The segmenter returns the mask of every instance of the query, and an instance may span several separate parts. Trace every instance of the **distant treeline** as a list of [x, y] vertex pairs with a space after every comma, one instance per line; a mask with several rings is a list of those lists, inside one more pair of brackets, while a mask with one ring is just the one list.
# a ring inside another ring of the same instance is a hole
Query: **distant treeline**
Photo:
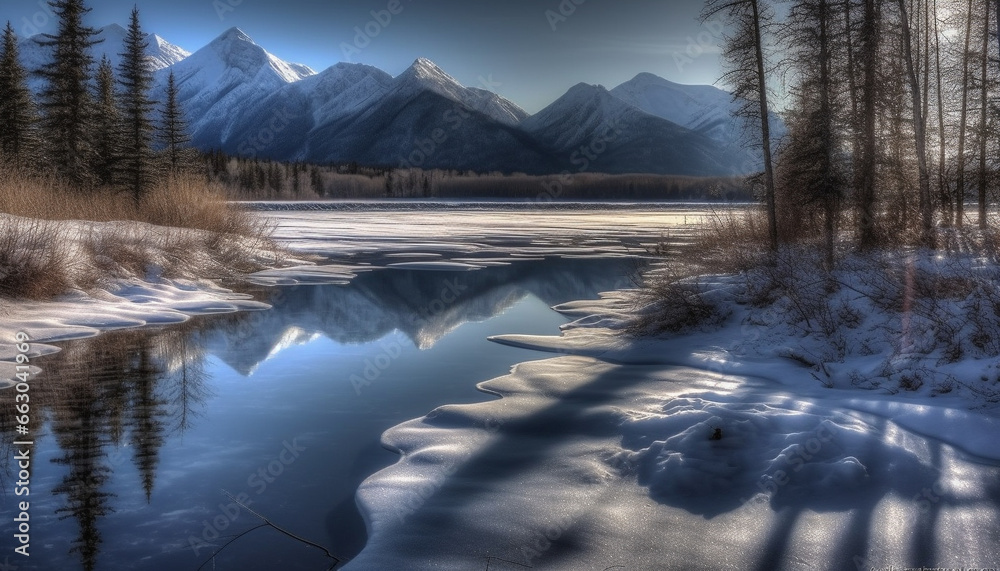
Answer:
[[572, 200], [649, 200], [745, 201], [754, 199], [752, 192], [742, 178], [716, 177], [707, 178], [646, 174], [610, 175], [595, 173], [559, 174], [543, 176], [446, 170], [403, 169], [384, 167], [366, 167], [353, 163], [337, 165], [314, 165], [229, 156], [219, 150], [203, 156], [208, 181], [222, 184], [231, 198], [236, 200], [411, 199], [438, 198], [442, 199], [471, 198], [549, 201]]

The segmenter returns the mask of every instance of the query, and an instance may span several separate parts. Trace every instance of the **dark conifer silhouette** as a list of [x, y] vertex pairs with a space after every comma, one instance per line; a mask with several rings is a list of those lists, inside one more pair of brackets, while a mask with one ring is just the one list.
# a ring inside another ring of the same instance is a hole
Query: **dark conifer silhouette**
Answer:
[[138, 8], [133, 8], [119, 68], [119, 79], [122, 89], [122, 107], [124, 123], [124, 137], [122, 169], [123, 173], [123, 182], [136, 201], [140, 201], [155, 181], [153, 146], [154, 128], [151, 115], [155, 105], [149, 94], [154, 79], [146, 53], [148, 46], [140, 25]]
[[0, 156], [18, 166], [24, 165], [30, 161], [38, 143], [36, 128], [37, 119], [35, 106], [27, 84], [27, 72], [19, 60], [19, 51], [16, 36], [10, 22], [7, 22], [3, 36], [3, 44], [0, 48]]
[[41, 94], [40, 108], [42, 112], [47, 162], [60, 177], [81, 188], [93, 186], [93, 101], [90, 88], [94, 61], [90, 49], [100, 41], [95, 39], [97, 30], [83, 24], [83, 17], [90, 12], [82, 0], [52, 0], [50, 6], [58, 21], [58, 30], [55, 35], [45, 34], [41, 45], [51, 47], [52, 59], [38, 73], [46, 82]]
[[94, 174], [99, 185], [111, 186], [120, 180], [120, 165], [122, 158], [122, 141], [123, 131], [122, 118], [115, 89], [116, 83], [113, 67], [105, 55], [99, 65], [96, 78], [97, 88], [94, 128]]
[[171, 71], [168, 76], [165, 102], [161, 111], [161, 124], [159, 130], [160, 141], [164, 148], [165, 162], [171, 172], [177, 172], [188, 164], [187, 146], [191, 139], [187, 130], [187, 125], [178, 99], [179, 95], [173, 71]]

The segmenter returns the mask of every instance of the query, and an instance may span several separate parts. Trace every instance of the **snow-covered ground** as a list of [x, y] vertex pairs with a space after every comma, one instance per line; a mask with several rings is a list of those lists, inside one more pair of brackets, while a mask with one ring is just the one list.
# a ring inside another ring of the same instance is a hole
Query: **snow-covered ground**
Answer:
[[[24, 240], [25, 247], [43, 251], [50, 249], [62, 262], [68, 292], [51, 301], [0, 301], [0, 380], [7, 376], [4, 361], [14, 354], [13, 341], [18, 332], [27, 333], [36, 351], [56, 350], [41, 344], [98, 335], [101, 331], [178, 323], [197, 315], [266, 309], [267, 305], [252, 301], [250, 297], [220, 286], [216, 279], [194, 273], [220, 269], [207, 244], [246, 249], [245, 254], [263, 263], [274, 258], [274, 254], [224, 240], [213, 242], [205, 232], [161, 227], [132, 222], [107, 222], [68, 221], [43, 223], [40, 240]], [[37, 232], [36, 221], [0, 214], [0, 231], [16, 236], [20, 233]], [[164, 277], [165, 268], [170, 268], [174, 277]], [[0, 263], [0, 272], [9, 271]]]
[[[557, 337], [501, 336], [494, 341], [564, 355], [520, 365], [508, 376], [483, 383], [479, 388], [504, 398], [473, 405], [443, 407], [385, 433], [383, 441], [403, 454], [399, 463], [367, 479], [358, 492], [373, 533], [365, 550], [345, 569], [483, 569], [545, 569], [855, 569], [921, 567], [986, 568], [1000, 565], [1000, 448], [995, 437], [1000, 425], [994, 411], [965, 398], [823, 386], [800, 364], [767, 354], [767, 325], [747, 326], [745, 314], [732, 314], [721, 328], [663, 339], [625, 342], [616, 327], [634, 305], [623, 291], [599, 301], [570, 304], [557, 309], [581, 318]], [[755, 355], [743, 349], [756, 341], [762, 349]]]
[[[387, 431], [382, 441], [402, 454], [398, 463], [366, 479], [357, 500], [369, 524], [369, 544], [345, 569], [743, 569], [861, 569], [915, 566], [1000, 568], [1000, 422], [994, 400], [996, 362], [969, 349], [958, 360], [945, 342], [893, 334], [932, 312], [914, 305], [912, 316], [881, 311], [878, 304], [852, 298], [848, 286], [833, 301], [851, 308], [836, 319], [851, 323], [836, 343], [787, 319], [788, 308], [779, 303], [766, 310], [744, 303], [736, 278], [704, 278], [700, 284], [723, 309], [717, 324], [667, 337], [628, 341], [620, 329], [637, 307], [629, 292], [608, 293], [603, 299], [566, 304], [556, 309], [577, 319], [557, 337], [500, 336], [494, 341], [538, 350], [540, 360], [519, 365], [510, 375], [481, 384], [483, 391], [502, 397], [473, 405], [447, 406]], [[549, 256], [629, 256], [657, 243], [684, 243], [705, 208], [678, 209], [613, 212], [454, 210], [438, 212], [275, 212], [276, 237], [294, 251], [329, 261], [258, 273], [253, 280], [266, 284], [345, 283], [361, 272], [407, 269], [465, 271]], [[96, 334], [99, 330], [180, 321], [191, 314], [261, 308], [243, 297], [203, 282], [166, 280], [152, 274], [46, 304], [4, 306], [0, 326], [3, 340], [23, 329], [42, 342]], [[921, 384], [899, 375], [899, 371], [924, 371]], [[0, 360], [12, 358], [12, 349], [0, 346]], [[864, 284], [842, 275], [843, 283], [857, 287]], [[38, 354], [55, 350], [35, 343]]]

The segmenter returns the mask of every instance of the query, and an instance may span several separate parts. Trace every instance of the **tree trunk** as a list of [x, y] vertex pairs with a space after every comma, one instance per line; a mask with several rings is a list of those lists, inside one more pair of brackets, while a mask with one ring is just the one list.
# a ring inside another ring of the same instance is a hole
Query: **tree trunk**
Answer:
[[927, 132], [927, 124], [929, 119], [930, 83], [930, 33], [929, 10], [930, 0], [923, 0], [924, 9], [923, 40], [922, 56], [923, 70], [923, 82], [922, 91], [923, 105], [922, 118], [924, 125], [924, 131]]
[[879, 11], [875, 0], [864, 0], [864, 17], [862, 21], [862, 45], [861, 56], [864, 75], [864, 83], [862, 87], [863, 119], [862, 134], [862, 158], [858, 175], [859, 225], [859, 246], [863, 249], [873, 248], [877, 241], [875, 229], [875, 185], [877, 144], [876, 131], [877, 108], [876, 104], [878, 89], [876, 85], [879, 45]]
[[987, 145], [988, 83], [987, 76], [989, 59], [988, 55], [990, 35], [990, 10], [987, 3], [984, 8], [982, 39], [980, 90], [981, 97], [980, 101], [981, 109], [979, 127], [979, 162], [978, 185], [978, 209], [979, 227], [985, 230], [988, 226], [987, 213]]
[[849, 96], [851, 104], [852, 114], [849, 127], [853, 158], [857, 160], [860, 156], [858, 131], [859, 115], [859, 108], [856, 78], [855, 74], [854, 49], [852, 36], [853, 28], [851, 13], [851, 0], [844, 0], [843, 6], [845, 22], [845, 48], [847, 59], [847, 68]]
[[833, 112], [831, 100], [830, 54], [829, 37], [829, 6], [827, 0], [819, 0], [820, 84], [820, 117], [824, 123], [822, 131], [824, 138], [824, 157], [825, 183], [828, 187], [824, 189], [826, 263], [827, 269], [832, 269], [834, 262], [835, 227], [834, 220], [836, 213], [836, 194], [840, 189], [830, 187], [833, 183], [833, 148], [832, 131]]
[[903, 49], [911, 93], [912, 119], [919, 174], [919, 183], [921, 219], [921, 240], [924, 246], [934, 248], [934, 242], [932, 212], [929, 198], [930, 194], [929, 176], [926, 157], [926, 147], [925, 124], [922, 116], [922, 107], [920, 85], [914, 63], [910, 30], [910, 24], [906, 6], [906, 0], [898, 0], [901, 16], [901, 25], [903, 44]]
[[754, 39], [758, 81], [762, 145], [765, 170], [765, 181], [766, 203], [768, 217], [770, 245], [772, 251], [776, 251], [778, 247], [778, 238], [776, 216], [774, 175], [771, 151], [768, 98], [766, 81], [758, 0], [751, 0], [755, 35]]
[[956, 222], [959, 227], [964, 225], [965, 177], [965, 150], [968, 114], [969, 74], [969, 53], [971, 45], [972, 22], [974, 7], [974, 0], [969, 0], [965, 35], [964, 50], [962, 57], [963, 65], [963, 76], [961, 88], [962, 94], [962, 100], [959, 125], [959, 136], [957, 153], [956, 200]]
[[944, 226], [951, 226], [953, 222], [953, 210], [948, 190], [948, 186], [945, 173], [946, 153], [946, 143], [945, 120], [941, 66], [940, 36], [938, 31], [937, 0], [934, 0], [933, 6], [934, 20], [935, 51], [937, 94], [937, 108], [939, 136], [938, 181], [943, 222]]

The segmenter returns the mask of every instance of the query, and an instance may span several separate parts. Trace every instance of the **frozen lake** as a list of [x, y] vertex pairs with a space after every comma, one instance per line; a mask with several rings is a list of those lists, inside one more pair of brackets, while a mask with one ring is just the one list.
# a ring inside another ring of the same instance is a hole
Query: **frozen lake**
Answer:
[[[707, 208], [701, 205], [551, 208], [462, 206], [356, 207], [266, 212], [280, 241], [321, 263], [259, 276], [256, 296], [274, 309], [195, 319], [175, 327], [109, 332], [95, 338], [61, 343], [62, 352], [36, 362], [45, 370], [31, 386], [38, 419], [32, 476], [32, 558], [11, 560], [20, 569], [198, 569], [324, 569], [333, 563], [323, 552], [266, 527], [223, 490], [289, 532], [325, 547], [352, 569], [627, 569], [860, 569], [895, 566], [1000, 567], [1000, 471], [995, 464], [898, 425], [890, 417], [813, 389], [797, 393], [769, 379], [729, 376], [668, 363], [691, 351], [684, 344], [654, 358], [618, 359], [554, 355], [486, 340], [495, 335], [555, 335], [570, 320], [549, 307], [631, 286], [648, 246], [664, 241], [682, 249]], [[3, 452], [12, 466], [12, 422], [4, 417]], [[0, 392], [2, 411], [12, 410], [10, 391]], [[10, 539], [14, 527], [6, 517], [0, 529]], [[15, 497], [3, 498], [4, 513], [12, 513]], [[724, 439], [709, 438], [716, 427], [724, 427]], [[212, 562], [211, 553], [235, 538]], [[2, 488], [12, 489], [9, 471]]]
[[[275, 212], [278, 237], [302, 251], [318, 253], [355, 269], [349, 284], [327, 275], [300, 280], [311, 284], [261, 288], [257, 296], [275, 307], [265, 312], [198, 318], [178, 327], [108, 332], [96, 338], [60, 343], [62, 352], [39, 361], [44, 371], [33, 385], [32, 396], [39, 417], [32, 477], [32, 558], [17, 563], [19, 569], [135, 569], [195, 569], [231, 536], [260, 522], [242, 510], [234, 512], [222, 490], [250, 495], [252, 507], [290, 530], [325, 545], [344, 558], [352, 557], [365, 544], [365, 526], [353, 496], [361, 481], [398, 458], [378, 443], [382, 432], [444, 404], [476, 402], [493, 398], [476, 390], [475, 384], [508, 372], [512, 365], [543, 355], [490, 343], [487, 336], [512, 332], [554, 334], [567, 319], [548, 309], [552, 305], [631, 285], [641, 241], [655, 242], [676, 214], [672, 209], [655, 226], [650, 218], [662, 213], [635, 213], [634, 228], [617, 228], [592, 211], [540, 217], [527, 213], [491, 215], [487, 224], [469, 225], [469, 213]], [[271, 530], [258, 530], [217, 557], [216, 568], [322, 569], [325, 558]], [[12, 459], [13, 429], [3, 431], [4, 456]], [[451, 267], [425, 264], [457, 257], [475, 263]], [[12, 411], [12, 391], [0, 392], [2, 411]], [[6, 489], [13, 489], [9, 460], [0, 474]], [[15, 497], [6, 495], [3, 511], [13, 514]], [[14, 531], [9, 520], [0, 526], [8, 539]]]

